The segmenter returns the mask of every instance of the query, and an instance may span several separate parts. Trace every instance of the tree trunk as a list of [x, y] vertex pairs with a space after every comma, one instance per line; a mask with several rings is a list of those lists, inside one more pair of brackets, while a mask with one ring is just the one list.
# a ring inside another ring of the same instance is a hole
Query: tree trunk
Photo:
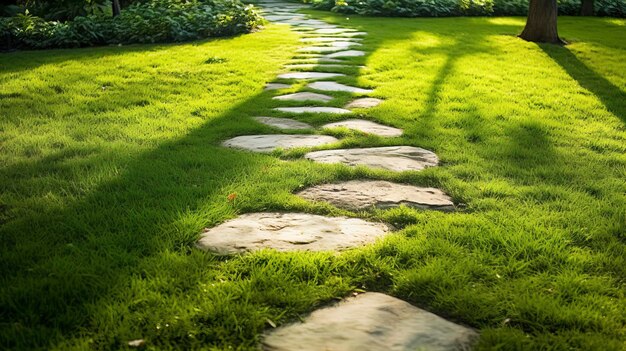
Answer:
[[593, 16], [594, 14], [594, 0], [582, 0], [581, 3], [581, 16]]
[[113, 17], [120, 15], [121, 10], [119, 0], [113, 0], [112, 3], [112, 9]]
[[528, 16], [526, 25], [523, 31], [520, 35], [522, 39], [533, 42], [564, 44], [564, 42], [559, 38], [557, 30], [557, 0], [530, 0]]

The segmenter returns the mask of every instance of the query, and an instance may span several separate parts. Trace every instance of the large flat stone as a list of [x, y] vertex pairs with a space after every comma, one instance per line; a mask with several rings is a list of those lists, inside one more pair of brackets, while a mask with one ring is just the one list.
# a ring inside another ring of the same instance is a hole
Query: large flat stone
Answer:
[[301, 114], [302, 113], [322, 113], [339, 114], [343, 114], [352, 113], [352, 111], [340, 108], [332, 107], [282, 107], [273, 109], [281, 112]]
[[403, 131], [400, 129], [379, 124], [371, 121], [357, 119], [353, 119], [327, 124], [322, 127], [325, 128], [337, 128], [341, 127], [360, 131], [366, 133], [375, 135], [383, 137], [396, 137], [402, 135]]
[[382, 100], [375, 98], [361, 98], [353, 101], [346, 105], [345, 108], [370, 108], [378, 106], [382, 101]]
[[330, 164], [339, 163], [351, 166], [358, 166], [360, 165], [375, 168], [385, 169], [393, 171], [419, 171], [428, 167], [432, 167], [438, 164], [438, 157], [431, 151], [420, 148], [408, 146], [393, 146], [389, 147], [382, 147], [326, 150], [306, 153], [305, 157], [316, 162]]
[[323, 351], [327, 350], [338, 351], [414, 351], [418, 350], [439, 351], [469, 351], [478, 338], [478, 333], [472, 329], [448, 321], [434, 314], [416, 307], [404, 301], [384, 294], [368, 292], [315, 311], [300, 322], [275, 329], [266, 334], [262, 342], [263, 349], [269, 351]]
[[304, 38], [298, 39], [302, 42], [349, 42], [360, 41], [363, 39], [359, 38], [349, 38], [328, 37], [307, 37], [309, 38]]
[[234, 137], [224, 142], [223, 145], [227, 147], [243, 149], [255, 152], [270, 152], [278, 148], [287, 149], [302, 147], [314, 147], [336, 142], [338, 141], [336, 138], [324, 135], [298, 135], [276, 134], [272, 134], [270, 135], [250, 135]]
[[340, 47], [324, 46], [307, 46], [309, 47], [305, 47], [298, 49], [298, 52], [315, 52], [324, 53], [335, 52], [344, 49]]
[[321, 64], [309, 63], [305, 63], [303, 64], [293, 64], [285, 65], [285, 68], [290, 69], [310, 69], [314, 68], [323, 69], [344, 68], [352, 68], [356, 66], [337, 64]]
[[354, 46], [362, 46], [362, 44], [348, 41], [336, 41], [331, 43], [330, 42], [330, 46], [338, 48], [346, 48]]
[[282, 251], [319, 251], [342, 250], [374, 242], [378, 238], [386, 234], [390, 230], [385, 224], [368, 222], [361, 219], [344, 217], [326, 217], [317, 215], [298, 213], [254, 213], [243, 215], [212, 228], [204, 230], [197, 244], [200, 248], [223, 255], [233, 254], [266, 248]]
[[276, 83], [269, 83], [265, 86], [264, 90], [268, 91], [273, 90], [277, 90], [289, 88], [292, 86], [288, 84]]
[[325, 29], [321, 29], [313, 32], [310, 32], [310, 35], [317, 35], [324, 34], [324, 36], [340, 38], [347, 38], [358, 37], [367, 35], [367, 33], [365, 32], [353, 32], [333, 33], [324, 33], [318, 32], [323, 30]]
[[290, 73], [279, 74], [278, 78], [285, 79], [321, 79], [337, 77], [346, 75], [338, 73], [315, 72], [292, 72]]
[[336, 82], [326, 81], [320, 81], [318, 82], [314, 82], [307, 85], [307, 87], [318, 90], [323, 91], [335, 91], [357, 93], [370, 93], [374, 90], [359, 88], [342, 84]]
[[393, 183], [387, 181], [356, 180], [333, 184], [323, 184], [300, 191], [297, 195], [306, 199], [321, 202], [328, 202], [338, 207], [353, 210], [360, 210], [370, 208], [389, 208], [404, 205], [417, 208], [450, 211], [454, 210], [454, 204], [449, 196], [439, 189], [433, 188], [418, 187], [410, 185]]
[[318, 34], [337, 34], [341, 33], [341, 34], [349, 32], [356, 32], [356, 30], [355, 29], [347, 28], [332, 28], [328, 29], [319, 29], [315, 31]]
[[266, 117], [254, 117], [255, 120], [266, 125], [280, 129], [302, 130], [303, 129], [312, 129], [313, 127], [309, 124], [291, 119], [284, 118]]
[[357, 57], [364, 56], [365, 52], [358, 50], [347, 50], [345, 51], [341, 51], [333, 53], [326, 55], [326, 57], [331, 58], [352, 57]]
[[314, 101], [327, 102], [333, 99], [333, 97], [327, 95], [315, 93], [307, 92], [300, 92], [298, 93], [290, 94], [279, 96], [274, 97], [273, 100], [288, 101]]

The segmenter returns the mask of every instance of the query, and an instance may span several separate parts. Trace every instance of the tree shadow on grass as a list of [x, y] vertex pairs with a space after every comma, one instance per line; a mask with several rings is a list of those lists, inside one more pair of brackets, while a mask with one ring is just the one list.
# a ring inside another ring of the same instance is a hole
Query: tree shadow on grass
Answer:
[[602, 76], [594, 71], [581, 61], [568, 48], [559, 46], [543, 44], [538, 46], [569, 74], [575, 80], [585, 89], [592, 93], [604, 104], [608, 111], [616, 116], [626, 124], [626, 93]]

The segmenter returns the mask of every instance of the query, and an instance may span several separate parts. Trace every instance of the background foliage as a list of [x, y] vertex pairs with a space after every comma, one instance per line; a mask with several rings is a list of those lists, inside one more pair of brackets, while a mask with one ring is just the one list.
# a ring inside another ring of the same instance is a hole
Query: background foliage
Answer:
[[123, 10], [120, 16], [114, 18], [104, 10], [94, 10], [88, 15], [75, 17], [70, 21], [52, 21], [33, 15], [29, 10], [11, 17], [0, 18], [0, 47], [5, 49], [16, 48], [32, 48], [39, 49], [61, 47], [74, 47], [115, 44], [170, 42], [179, 42], [217, 36], [233, 35], [250, 31], [260, 24], [262, 19], [252, 6], [247, 6], [236, 0], [183, 1], [179, 0], [150, 0], [143, 2], [135, 2]]
[[[528, 8], [528, 0], [302, 0], [306, 3], [312, 3], [315, 8], [343, 13], [353, 13], [370, 16], [407, 17], [432, 17], [465, 16], [512, 15], [519, 16], [526, 16]], [[595, 0], [595, 11], [597, 16], [626, 17], [626, 0]], [[558, 0], [560, 15], [580, 15], [581, 0]]]

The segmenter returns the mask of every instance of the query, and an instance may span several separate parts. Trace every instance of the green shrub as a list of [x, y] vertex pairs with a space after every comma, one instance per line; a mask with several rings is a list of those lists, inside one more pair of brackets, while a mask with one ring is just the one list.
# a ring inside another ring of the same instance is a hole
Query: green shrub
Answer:
[[252, 6], [247, 6], [236, 0], [214, 1], [192, 1], [188, 2], [165, 0], [151, 0], [144, 3], [136, 3], [123, 10], [120, 16], [113, 18], [102, 15], [80, 16], [71, 21], [64, 22], [56, 21], [47, 21], [27, 13], [8, 18], [0, 18], [0, 48], [55, 48], [118, 44], [167, 42], [179, 42], [217, 36], [223, 36], [249, 32], [259, 24], [262, 19]]
[[[370, 16], [425, 17], [464, 16], [487, 16], [494, 15], [501, 16], [505, 15], [526, 16], [528, 8], [528, 0], [302, 0], [306, 3], [312, 3], [314, 8], [344, 13], [353, 13]], [[625, 17], [626, 9], [626, 0], [595, 0], [595, 10], [598, 16]], [[558, 0], [559, 13], [563, 15], [580, 15], [581, 0]]]

